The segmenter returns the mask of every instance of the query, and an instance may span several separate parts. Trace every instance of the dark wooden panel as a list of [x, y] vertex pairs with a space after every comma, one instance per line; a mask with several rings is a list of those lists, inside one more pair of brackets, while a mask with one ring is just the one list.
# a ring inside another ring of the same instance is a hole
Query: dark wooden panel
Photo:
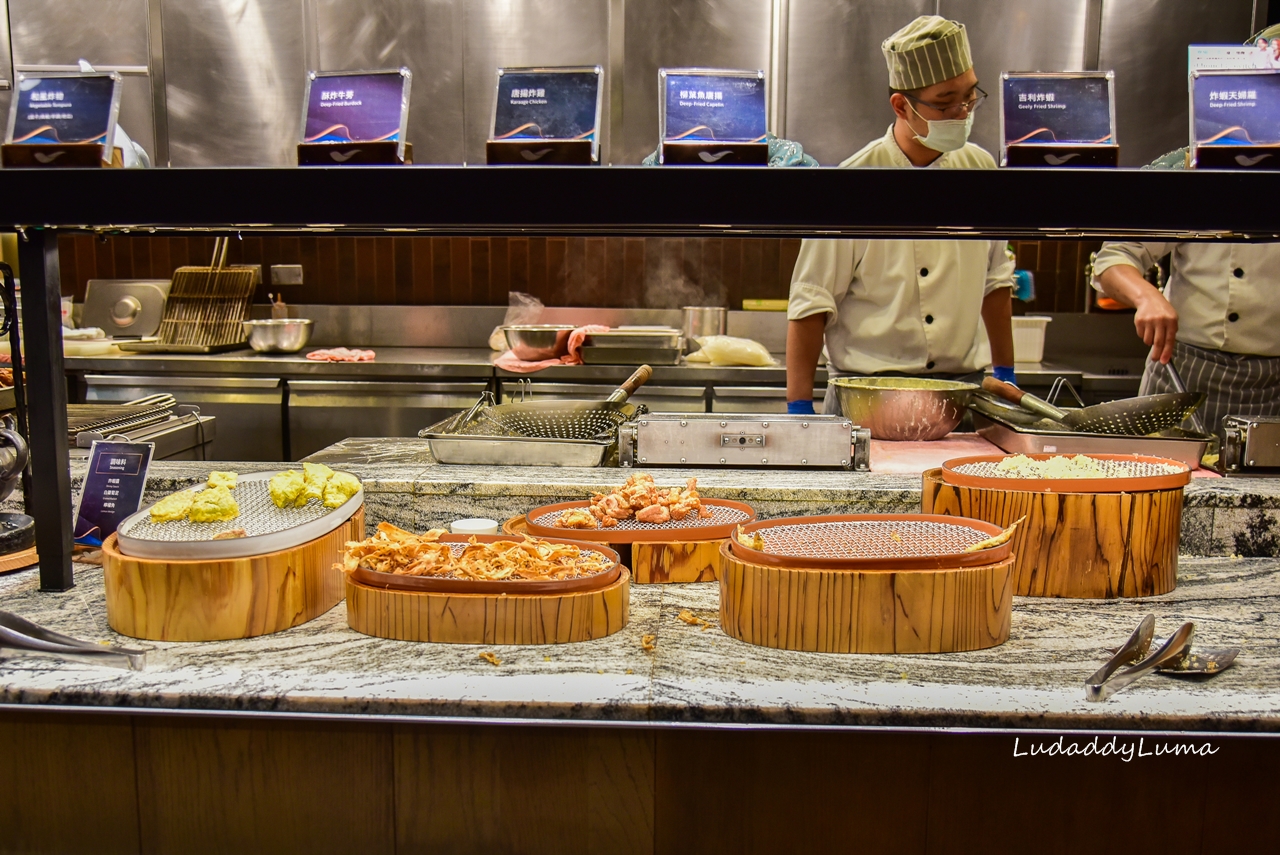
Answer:
[[[657, 734], [655, 783], [656, 799], [655, 851], [659, 854], [696, 851], [701, 855], [730, 853], [831, 852], [884, 854], [925, 852], [928, 807], [923, 796], [928, 778], [929, 738], [924, 735], [821, 732], [662, 731]], [[1003, 812], [1002, 807], [992, 803], [987, 811]]]
[[585, 728], [449, 726], [405, 726], [395, 730], [397, 852], [402, 853], [554, 853], [653, 853], [653, 735], [647, 732]]
[[51, 852], [135, 853], [140, 852], [132, 720], [128, 717], [33, 713], [0, 713], [0, 852]]
[[136, 719], [136, 732], [141, 835], [144, 853], [225, 853], [229, 852], [394, 853], [393, 778], [390, 728], [376, 725], [316, 724], [292, 721], [194, 720], [142, 717]]

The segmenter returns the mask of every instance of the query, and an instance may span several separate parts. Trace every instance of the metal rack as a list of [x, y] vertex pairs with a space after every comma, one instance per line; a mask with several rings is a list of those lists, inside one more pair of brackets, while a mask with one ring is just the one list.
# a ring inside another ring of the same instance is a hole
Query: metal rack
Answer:
[[[18, 233], [24, 295], [22, 317], [28, 352], [29, 432], [32, 442], [32, 488], [26, 502], [36, 518], [43, 590], [72, 588], [71, 489], [66, 442], [46, 439], [67, 436], [67, 398], [61, 343], [57, 235], [64, 233], [192, 232], [222, 236], [259, 232], [306, 234], [636, 235], [711, 236], [1028, 238], [1131, 237], [1184, 240], [1275, 240], [1280, 238], [1280, 173], [1251, 171], [1029, 170], [906, 170], [589, 167], [381, 167], [261, 169], [6, 169], [0, 172], [0, 221]], [[947, 199], [946, 221], [939, 222], [936, 208], [919, 202], [928, 198]], [[510, 205], [510, 199], [534, 200], [538, 204]]]

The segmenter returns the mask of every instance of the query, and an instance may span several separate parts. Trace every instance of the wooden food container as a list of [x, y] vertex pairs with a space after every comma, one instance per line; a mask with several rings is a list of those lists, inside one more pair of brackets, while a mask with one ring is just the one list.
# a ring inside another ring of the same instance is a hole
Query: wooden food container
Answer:
[[632, 568], [634, 581], [638, 584], [711, 582], [718, 580], [721, 568], [720, 542], [732, 535], [737, 526], [755, 521], [755, 511], [744, 503], [715, 499], [704, 499], [703, 504], [713, 509], [712, 519], [691, 520], [686, 518], [687, 524], [669, 523], [658, 525], [637, 524], [634, 520], [627, 520], [612, 528], [591, 530], [556, 528], [553, 523], [563, 511], [588, 507], [588, 501], [565, 502], [536, 508], [524, 516], [508, 520], [503, 529], [509, 533], [526, 533], [539, 537], [563, 538], [606, 544], [619, 552], [622, 562]]
[[364, 511], [361, 505], [354, 515], [328, 533], [299, 546], [256, 556], [209, 560], [167, 560], [135, 557], [121, 553], [115, 533], [103, 543], [103, 561], [108, 621], [113, 630], [128, 636], [159, 641], [209, 641], [252, 637], [282, 631], [312, 620], [337, 605], [343, 597], [342, 572], [335, 568], [348, 541], [364, 538]]
[[936, 538], [955, 539], [955, 543], [972, 544], [1000, 533], [999, 527], [974, 520], [922, 515], [850, 515], [777, 519], [745, 526], [746, 533], [761, 532], [770, 551], [789, 541], [813, 544], [788, 556], [754, 549], [734, 539], [721, 544], [720, 613], [722, 630], [741, 641], [774, 648], [839, 653], [936, 653], [975, 650], [999, 645], [1009, 638], [1012, 602], [1013, 559], [1009, 542], [977, 553], [876, 555], [877, 547], [866, 545], [870, 534], [903, 545], [898, 553], [909, 553], [913, 544]]
[[[622, 629], [629, 621], [630, 572], [618, 562], [617, 553], [607, 548], [556, 538], [556, 542], [572, 543], [581, 548], [595, 548], [614, 562], [614, 569], [596, 577], [555, 582], [511, 581], [472, 581], [410, 577], [360, 570], [346, 578], [348, 626], [363, 634], [406, 641], [471, 644], [543, 644], [585, 641], [605, 637]], [[465, 545], [472, 536], [446, 535], [440, 541]], [[487, 543], [512, 539], [504, 536], [475, 536], [477, 541]]]
[[[1003, 455], [956, 459], [923, 474], [922, 512], [975, 518], [1004, 527], [1025, 516], [1012, 539], [1016, 557], [1014, 593], [1021, 596], [1096, 598], [1143, 597], [1168, 593], [1175, 589], [1184, 487], [1191, 472], [1175, 461], [1134, 455], [1088, 455], [1098, 460], [1180, 467], [1181, 473], [1154, 476], [1077, 480], [1044, 480], [966, 477], [955, 469], [976, 462], [999, 462]], [[1032, 459], [1047, 459], [1058, 455], [1038, 454]]]

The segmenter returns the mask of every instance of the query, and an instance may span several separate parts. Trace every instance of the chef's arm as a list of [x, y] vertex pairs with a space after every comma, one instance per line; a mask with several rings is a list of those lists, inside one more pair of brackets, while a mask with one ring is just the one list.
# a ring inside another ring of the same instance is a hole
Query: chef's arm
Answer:
[[1145, 279], [1137, 267], [1124, 263], [1111, 266], [1097, 275], [1097, 281], [1102, 290], [1110, 297], [1125, 305], [1136, 309], [1134, 321], [1136, 331], [1143, 342], [1151, 347], [1149, 358], [1167, 364], [1172, 357], [1178, 325], [1178, 314], [1162, 293]]
[[989, 292], [983, 299], [981, 313], [990, 344], [992, 363], [995, 368], [1008, 369], [1011, 375], [1014, 362], [1011, 316], [1011, 288], [1001, 287]]
[[827, 313], [819, 313], [797, 320], [789, 320], [786, 347], [787, 399], [788, 403], [801, 401], [812, 402], [816, 367], [823, 348]]

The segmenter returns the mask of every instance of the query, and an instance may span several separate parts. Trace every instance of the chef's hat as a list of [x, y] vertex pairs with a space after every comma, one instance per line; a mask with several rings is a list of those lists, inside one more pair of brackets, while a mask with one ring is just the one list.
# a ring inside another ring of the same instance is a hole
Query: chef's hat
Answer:
[[917, 90], [959, 76], [973, 67], [969, 43], [964, 25], [938, 16], [920, 16], [891, 36], [882, 43], [882, 50], [888, 66], [890, 87], [899, 90]]

